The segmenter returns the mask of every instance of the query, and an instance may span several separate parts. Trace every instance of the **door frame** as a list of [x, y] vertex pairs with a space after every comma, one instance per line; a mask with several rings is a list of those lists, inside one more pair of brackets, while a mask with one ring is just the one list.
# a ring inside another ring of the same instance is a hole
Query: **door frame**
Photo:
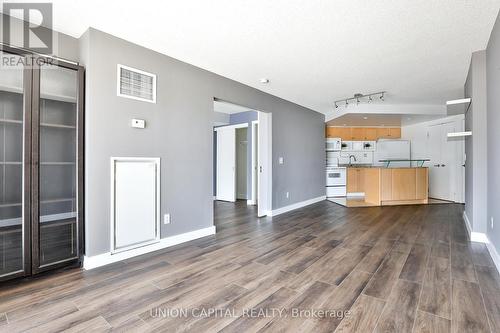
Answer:
[[261, 217], [271, 215], [272, 211], [272, 152], [272, 113], [267, 113], [259, 111], [258, 114], [259, 129], [258, 134], [258, 162], [259, 166], [258, 179], [258, 195], [259, 201], [257, 206], [258, 216]]
[[247, 202], [248, 205], [258, 205], [257, 185], [258, 186], [257, 174], [258, 164], [259, 164], [257, 158], [258, 158], [257, 154], [258, 150], [258, 119], [251, 122], [252, 145], [251, 158], [251, 198]]
[[[465, 171], [463, 165], [465, 162], [465, 143], [464, 138], [448, 138], [445, 134], [444, 138], [449, 141], [455, 141], [456, 146], [453, 156], [453, 170], [450, 176], [450, 195], [453, 197], [451, 202], [464, 203], [465, 201]], [[457, 115], [429, 122], [426, 126], [427, 138], [429, 137], [429, 131], [430, 127], [441, 126], [452, 124], [454, 125], [457, 131], [463, 131], [465, 119], [464, 115]], [[440, 143], [444, 145], [444, 142]], [[454, 191], [455, 195], [452, 195]]]
[[[226, 130], [232, 130], [236, 131], [236, 129], [244, 128], [248, 128], [248, 123], [244, 123], [240, 124], [230, 125], [216, 127], [214, 130], [216, 132]], [[219, 194], [218, 187], [217, 185], [220, 180], [220, 177], [217, 177], [218, 169], [217, 167], [218, 163], [218, 159], [219, 149], [217, 148], [216, 155], [215, 154], [216, 163], [216, 167], [217, 169], [215, 173], [216, 177], [216, 187], [215, 185], [216, 191], [215, 200], [225, 201], [227, 200], [223, 200], [219, 199]], [[236, 192], [236, 162], [237, 157], [236, 154], [236, 150], [235, 152], [233, 164], [234, 166], [233, 178], [234, 176], [234, 182], [233, 195], [234, 201], [228, 201], [231, 202], [235, 202], [237, 197]], [[236, 132], [235, 134], [235, 141], [236, 139]], [[217, 140], [217, 147], [218, 147], [218, 143], [219, 144]], [[235, 143], [236, 145], [236, 140]], [[218, 140], [218, 136], [217, 139]]]

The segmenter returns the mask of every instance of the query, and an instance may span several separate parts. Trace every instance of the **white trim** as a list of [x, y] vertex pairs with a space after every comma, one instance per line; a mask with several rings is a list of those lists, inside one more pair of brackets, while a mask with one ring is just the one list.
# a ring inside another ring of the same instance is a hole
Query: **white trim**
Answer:
[[355, 198], [363, 197], [365, 196], [365, 192], [351, 192], [346, 194], [347, 197], [357, 197]]
[[487, 247], [491, 257], [495, 265], [498, 272], [500, 273], [500, 256], [496, 249], [494, 245], [489, 239], [487, 236], [487, 241], [486, 245]]
[[[156, 96], [157, 78], [156, 74], [151, 73], [131, 67], [120, 64], [117, 64], [117, 96], [132, 99], [156, 104]], [[121, 93], [120, 89], [121, 75], [120, 77], [121, 72], [120, 69], [122, 68], [131, 71], [150, 76], [153, 78], [153, 91], [152, 100], [147, 99], [133, 96], [127, 95]]]
[[465, 223], [465, 225], [469, 235], [470, 236], [472, 232], [472, 228], [469, 220], [465, 210], [463, 212], [463, 219]]
[[229, 129], [247, 128], [248, 127], [248, 123], [243, 123], [239, 124], [231, 125], [215, 127], [214, 130], [215, 131]]
[[[160, 211], [160, 186], [161, 182], [160, 175], [160, 158], [136, 157], [110, 157], [110, 190], [111, 194], [110, 207], [110, 245], [111, 253], [115, 254], [116, 253], [126, 251], [147, 245], [158, 243], [160, 240], [160, 230], [161, 226]], [[155, 164], [156, 180], [155, 184], [156, 186], [156, 194], [155, 192], [156, 200], [156, 233], [155, 238], [149, 241], [116, 249], [115, 236], [115, 170], [116, 162], [128, 162], [151, 162]]]
[[485, 243], [485, 244], [494, 263], [498, 272], [500, 273], [500, 256], [496, 249], [494, 245], [489, 239], [487, 235], [483, 233], [473, 232], [471, 228], [470, 222], [465, 211], [463, 213], [463, 218], [465, 222], [466, 228], [469, 234], [470, 241], [476, 242]]
[[466, 131], [462, 132], [457, 132], [447, 133], [447, 137], [463, 137], [470, 136], [472, 135], [472, 131]]
[[253, 200], [249, 199], [247, 201], [247, 205], [255, 205], [255, 202]]
[[463, 213], [463, 218], [465, 222], [466, 228], [469, 235], [470, 241], [474, 242], [487, 243], [489, 242], [487, 235], [485, 233], [481, 233], [472, 231], [472, 228], [469, 220], [465, 211], [465, 209]]
[[116, 253], [113, 254], [109, 252], [93, 256], [84, 256], [83, 268], [87, 270], [110, 264], [116, 262], [155, 251], [193, 240], [215, 234], [216, 230], [215, 226], [205, 228], [161, 239], [157, 243], [133, 249], [128, 251]]
[[321, 196], [319, 197], [299, 202], [286, 206], [273, 210], [268, 211], [268, 216], [276, 216], [287, 212], [307, 206], [318, 202], [326, 200], [326, 196]]
[[446, 105], [450, 105], [461, 104], [469, 103], [471, 102], [471, 98], [467, 98], [463, 99], [460, 99], [447, 101], [446, 104]]
[[247, 201], [247, 205], [256, 205], [257, 201], [257, 179], [258, 175], [257, 173], [258, 163], [256, 153], [257, 155], [258, 141], [258, 119], [251, 122], [252, 147], [251, 148], [251, 187], [252, 185], [251, 192], [251, 199]]
[[485, 233], [473, 232], [470, 235], [470, 240], [473, 242], [485, 243], [486, 245], [489, 241], [487, 236]]

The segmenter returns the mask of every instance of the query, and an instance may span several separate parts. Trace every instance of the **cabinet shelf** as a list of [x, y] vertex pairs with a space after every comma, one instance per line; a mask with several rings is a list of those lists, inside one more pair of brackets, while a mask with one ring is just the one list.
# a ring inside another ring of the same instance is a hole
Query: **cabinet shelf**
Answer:
[[[53, 94], [41, 92], [40, 97], [42, 99], [64, 102], [76, 104], [76, 97], [72, 96]], [[3, 91], [18, 94], [23, 94], [23, 89], [19, 87], [14, 87], [10, 86], [0, 85], [0, 91]]]
[[76, 129], [76, 126], [72, 125], [55, 124], [47, 123], [40, 123], [40, 126], [45, 127], [53, 128], [70, 129]]
[[47, 166], [53, 165], [58, 166], [62, 166], [67, 165], [71, 166], [77, 164], [74, 162], [40, 162], [40, 165]]
[[0, 121], [0, 123], [18, 124], [23, 124], [23, 121], [22, 120], [18, 120], [10, 119], [1, 118]]
[[0, 161], [0, 165], [22, 165], [23, 163], [24, 162], [10, 161]]

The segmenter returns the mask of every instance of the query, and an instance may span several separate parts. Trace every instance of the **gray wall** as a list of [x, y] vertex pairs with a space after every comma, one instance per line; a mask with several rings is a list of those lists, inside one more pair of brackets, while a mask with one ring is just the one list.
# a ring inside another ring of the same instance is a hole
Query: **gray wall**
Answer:
[[493, 217], [495, 222], [493, 230], [487, 222], [487, 236], [494, 245], [498, 252], [500, 252], [500, 154], [500, 64], [500, 15], [497, 19], [490, 38], [486, 53], [487, 65], [487, 115], [488, 119], [487, 126], [488, 150], [488, 221]]
[[[166, 237], [206, 227], [213, 225], [212, 181], [212, 143], [213, 101], [214, 97], [273, 114], [273, 209], [325, 195], [324, 176], [324, 115], [271, 95], [93, 29], [89, 29], [82, 38], [80, 53], [86, 68], [86, 235], [87, 256], [109, 252], [110, 209], [110, 156], [156, 156], [161, 158], [161, 214], [171, 213], [172, 224], [162, 225], [161, 236]], [[157, 104], [152, 104], [116, 97], [116, 67], [118, 63], [134, 67], [157, 74]], [[146, 120], [147, 128], [143, 130], [132, 129], [129, 125], [130, 118], [141, 118]], [[278, 156], [284, 156], [285, 165], [278, 165]], [[286, 200], [285, 191], [290, 191], [290, 198]]]
[[472, 54], [470, 67], [464, 91], [465, 97], [472, 97], [472, 103], [467, 113], [465, 122], [466, 130], [472, 131], [473, 135], [465, 139], [466, 162], [465, 181], [466, 213], [472, 227], [472, 231], [486, 234], [487, 199], [487, 186], [488, 182], [487, 167], [487, 138], [486, 129], [487, 125], [486, 82], [486, 51], [479, 51]]

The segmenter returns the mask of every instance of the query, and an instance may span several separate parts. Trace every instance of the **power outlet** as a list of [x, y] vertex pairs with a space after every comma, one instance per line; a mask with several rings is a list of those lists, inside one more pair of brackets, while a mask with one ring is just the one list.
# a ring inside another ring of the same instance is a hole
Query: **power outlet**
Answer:
[[494, 218], [492, 215], [490, 218], [490, 226], [492, 230], [494, 227]]
[[286, 198], [289, 199], [290, 197], [290, 193], [288, 192], [286, 192]]
[[170, 224], [171, 222], [171, 218], [170, 214], [164, 214], [164, 224]]

